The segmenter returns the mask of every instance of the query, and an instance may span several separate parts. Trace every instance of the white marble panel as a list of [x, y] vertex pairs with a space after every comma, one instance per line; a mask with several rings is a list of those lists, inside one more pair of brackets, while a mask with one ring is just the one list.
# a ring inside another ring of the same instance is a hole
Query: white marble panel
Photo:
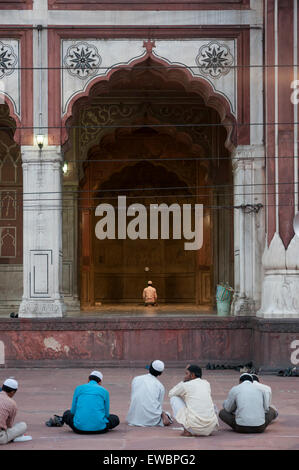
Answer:
[[4, 97], [1, 98], [1, 94], [7, 96], [13, 104], [15, 113], [20, 117], [21, 115], [21, 102], [20, 79], [21, 66], [20, 51], [20, 44], [19, 40], [8, 38], [0, 38], [0, 105]]
[[[209, 83], [215, 91], [225, 97], [229, 102], [232, 113], [236, 115], [237, 103], [237, 72], [235, 67], [237, 54], [236, 45], [236, 40], [205, 38], [206, 39], [178, 40], [155, 40], [155, 45], [153, 49], [153, 55], [167, 64], [187, 67], [192, 76], [201, 78]], [[69, 102], [77, 94], [85, 90], [92, 80], [97, 77], [104, 76], [113, 68], [130, 64], [146, 54], [142, 39], [134, 40], [125, 39], [119, 40], [93, 40], [87, 38], [79, 41], [67, 40], [61, 40], [62, 73], [62, 116], [66, 113]]]

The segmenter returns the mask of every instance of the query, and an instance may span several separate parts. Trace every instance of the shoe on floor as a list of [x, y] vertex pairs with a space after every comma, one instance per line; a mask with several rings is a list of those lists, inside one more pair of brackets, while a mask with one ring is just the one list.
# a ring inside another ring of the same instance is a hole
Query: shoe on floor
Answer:
[[49, 427], [62, 427], [64, 423], [62, 417], [57, 415], [54, 415], [54, 417], [49, 419], [45, 424]]
[[27, 441], [32, 440], [32, 436], [26, 435], [22, 435], [18, 437], [13, 440], [13, 442], [23, 442]]

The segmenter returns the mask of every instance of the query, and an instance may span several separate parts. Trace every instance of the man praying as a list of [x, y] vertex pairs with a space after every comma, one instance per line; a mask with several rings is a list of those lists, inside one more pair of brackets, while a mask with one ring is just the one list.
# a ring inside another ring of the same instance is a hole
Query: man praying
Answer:
[[143, 298], [145, 306], [155, 306], [155, 305], [157, 301], [157, 294], [156, 290], [152, 285], [152, 281], [148, 281], [148, 287], [144, 288], [143, 293]]

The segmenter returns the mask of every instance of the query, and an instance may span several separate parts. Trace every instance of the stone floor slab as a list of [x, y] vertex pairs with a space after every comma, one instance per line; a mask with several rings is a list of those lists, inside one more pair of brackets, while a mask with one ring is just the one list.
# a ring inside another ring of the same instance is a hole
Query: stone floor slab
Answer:
[[[97, 368], [103, 371], [104, 376], [103, 385], [110, 391], [111, 412], [119, 415], [121, 423], [116, 429], [104, 435], [76, 435], [66, 426], [59, 428], [49, 428], [44, 423], [54, 414], [61, 414], [71, 406], [73, 390], [78, 385], [86, 382], [90, 371], [86, 369], [0, 369], [0, 384], [8, 377], [13, 376], [19, 381], [19, 389], [15, 398], [18, 405], [17, 421], [25, 421], [28, 426], [27, 434], [31, 435], [34, 440], [22, 443], [11, 443], [1, 446], [1, 450], [187, 450], [290, 450], [299, 450], [299, 377], [280, 377], [273, 375], [263, 375], [260, 380], [272, 387], [273, 403], [279, 410], [279, 418], [262, 434], [241, 435], [233, 432], [221, 420], [219, 430], [209, 437], [180, 437], [181, 432], [177, 424], [167, 428], [139, 428], [128, 426], [125, 421], [130, 399], [130, 384], [133, 377], [145, 373], [146, 369], [114, 368]], [[220, 409], [229, 389], [238, 383], [239, 372], [225, 370], [209, 371], [203, 370], [203, 377], [210, 382], [213, 400]], [[167, 391], [184, 377], [184, 368], [181, 369], [166, 369], [160, 378]], [[165, 401], [165, 410], [171, 411], [169, 400], [166, 392]]]

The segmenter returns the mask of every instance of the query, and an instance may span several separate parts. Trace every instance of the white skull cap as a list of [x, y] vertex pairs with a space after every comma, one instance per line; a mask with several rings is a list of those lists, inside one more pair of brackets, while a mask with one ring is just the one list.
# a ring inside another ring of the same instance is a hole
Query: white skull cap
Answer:
[[4, 385], [11, 388], [12, 389], [17, 390], [18, 388], [18, 383], [15, 379], [11, 378], [9, 378], [5, 380], [3, 384]]
[[96, 377], [98, 377], [102, 382], [103, 376], [103, 374], [99, 371], [94, 371], [89, 374]]
[[240, 378], [246, 375], [247, 376], [252, 377], [252, 375], [250, 373], [246, 372], [245, 372], [241, 374], [240, 377]]
[[157, 371], [158, 372], [162, 372], [164, 371], [164, 367], [165, 367], [163, 362], [159, 360], [156, 360], [152, 362], [152, 365], [153, 369]]

